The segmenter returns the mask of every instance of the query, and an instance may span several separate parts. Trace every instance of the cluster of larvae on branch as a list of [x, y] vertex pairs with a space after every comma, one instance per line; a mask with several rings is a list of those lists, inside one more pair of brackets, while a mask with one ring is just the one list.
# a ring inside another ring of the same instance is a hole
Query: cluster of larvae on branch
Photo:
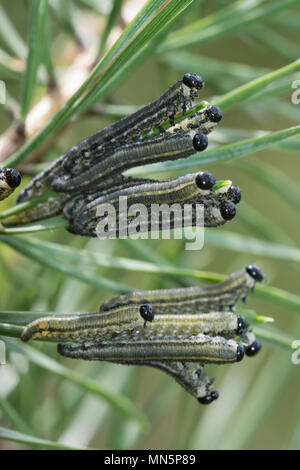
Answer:
[[242, 361], [244, 355], [253, 356], [260, 350], [261, 344], [249, 327], [244, 317], [233, 312], [236, 302], [241, 299], [245, 301], [249, 290], [254, 291], [255, 283], [263, 281], [264, 277], [259, 266], [249, 265], [243, 269], [230, 275], [225, 281], [209, 286], [146, 291], [138, 291], [116, 297], [102, 304], [99, 312], [41, 318], [32, 322], [24, 328], [21, 337], [23, 341], [50, 338], [65, 341], [57, 345], [58, 352], [64, 356], [76, 359], [104, 361], [128, 365], [145, 365], [160, 369], [171, 376], [202, 404], [209, 404], [218, 398], [219, 392], [212, 387], [214, 379], [210, 379], [205, 372], [205, 364], [228, 364]]
[[[105, 216], [99, 208], [109, 205], [114, 209], [117, 228], [122, 218], [123, 230], [132, 226], [133, 217], [129, 214], [125, 219], [119, 201], [123, 196], [131, 206], [142, 204], [148, 209], [153, 205], [176, 204], [181, 213], [173, 211], [170, 216], [170, 229], [175, 228], [182, 218], [182, 211], [186, 204], [190, 204], [193, 212], [187, 223], [193, 227], [197, 223], [196, 206], [201, 204], [204, 210], [203, 225], [207, 227], [216, 227], [224, 224], [236, 215], [236, 205], [241, 199], [240, 189], [228, 180], [216, 182], [215, 178], [210, 172], [204, 171], [186, 175], [169, 181], [129, 177], [123, 174], [132, 168], [152, 163], [186, 158], [207, 148], [208, 142], [207, 136], [221, 120], [222, 114], [220, 108], [208, 104], [197, 112], [192, 112], [198, 92], [204, 85], [202, 78], [196, 74], [186, 73], [183, 78], [170, 87], [161, 97], [134, 113], [97, 132], [69, 150], [31, 180], [20, 192], [17, 200], [19, 204], [37, 199], [37, 203], [32, 207], [21, 210], [16, 214], [3, 220], [3, 225], [10, 226], [21, 225], [62, 214], [69, 220], [68, 230], [75, 234], [97, 238], [99, 224], [105, 220]], [[139, 232], [149, 232], [151, 228], [150, 219], [139, 226]], [[108, 228], [103, 236], [110, 237], [111, 233]], [[118, 229], [112, 233], [114, 237], [120, 235]], [[161, 218], [158, 223], [158, 230], [162, 230]]]

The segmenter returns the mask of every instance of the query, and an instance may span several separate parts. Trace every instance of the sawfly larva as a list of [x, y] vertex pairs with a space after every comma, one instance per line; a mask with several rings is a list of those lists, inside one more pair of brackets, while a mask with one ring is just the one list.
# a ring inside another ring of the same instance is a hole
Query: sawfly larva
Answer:
[[91, 188], [96, 185], [104, 179], [115, 175], [119, 175], [128, 169], [146, 164], [170, 160], [174, 160], [187, 157], [198, 151], [204, 150], [207, 145], [207, 137], [203, 134], [191, 135], [182, 131], [182, 132], [175, 134], [166, 133], [154, 139], [145, 139], [135, 143], [127, 144], [117, 149], [106, 158], [98, 162], [92, 167], [84, 171], [79, 175], [72, 178], [63, 176], [54, 179], [51, 185], [53, 189], [59, 192], [80, 192]]
[[237, 301], [241, 299], [245, 301], [249, 290], [254, 290], [255, 282], [262, 282], [264, 278], [262, 271], [258, 266], [252, 264], [247, 266], [243, 269], [230, 275], [225, 281], [210, 285], [201, 287], [197, 286], [182, 288], [142, 291], [136, 291], [113, 298], [103, 303], [100, 308], [101, 312], [125, 305], [131, 305], [143, 303], [150, 303], [158, 314], [168, 314], [199, 313], [207, 311], [221, 311], [232, 310]]
[[70, 338], [78, 340], [76, 341], [85, 340], [92, 338], [104, 337], [107, 335], [115, 335], [127, 329], [138, 328], [144, 328], [147, 322], [152, 322], [154, 318], [154, 311], [151, 305], [147, 304], [133, 305], [118, 307], [105, 312], [102, 316], [99, 312], [56, 317], [54, 316], [41, 318], [32, 322], [23, 329], [21, 336], [22, 341], [28, 341], [32, 339], [46, 338]]
[[[221, 188], [214, 190], [215, 178], [210, 172], [199, 172], [199, 173], [189, 174], [170, 181], [159, 181], [145, 182], [141, 180], [133, 180], [131, 185], [127, 187], [124, 183], [120, 183], [120, 188], [107, 191], [103, 196], [101, 190], [97, 198], [97, 192], [93, 193], [92, 202], [87, 203], [88, 195], [83, 204], [82, 197], [77, 197], [71, 200], [65, 205], [64, 214], [70, 221], [69, 231], [84, 236], [102, 237], [106, 238], [123, 236], [127, 229], [131, 230], [134, 219], [133, 210], [139, 211], [143, 210], [143, 215], [139, 221], [139, 233], [162, 230], [168, 214], [168, 222], [171, 229], [178, 227], [202, 225], [206, 226], [221, 226], [236, 215], [235, 204], [230, 200], [230, 193], [231, 182], [227, 182]], [[106, 212], [114, 216], [114, 223], [108, 224]], [[197, 212], [198, 205], [203, 206], [203, 220]], [[189, 217], [185, 217], [189, 210]]]
[[197, 362], [221, 364], [232, 363], [241, 361], [244, 355], [244, 346], [231, 339], [230, 340], [216, 336], [212, 337], [199, 333], [196, 337], [189, 337], [183, 334], [181, 338], [170, 337], [172, 338], [120, 340], [116, 338], [112, 340], [98, 342], [74, 343], [58, 343], [58, 352], [64, 356], [76, 359], [112, 361], [120, 363], [128, 361], [137, 364], [140, 362], [150, 361], [179, 360], [191, 362]]

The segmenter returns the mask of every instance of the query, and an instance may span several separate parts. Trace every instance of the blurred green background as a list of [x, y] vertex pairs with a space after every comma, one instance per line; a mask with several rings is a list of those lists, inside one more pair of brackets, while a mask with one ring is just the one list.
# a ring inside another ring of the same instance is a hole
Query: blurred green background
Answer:
[[[219, 400], [209, 407], [201, 406], [171, 379], [158, 371], [146, 368], [67, 360], [57, 356], [55, 345], [35, 342], [25, 354], [19, 339], [3, 337], [7, 347], [7, 364], [0, 367], [0, 427], [71, 446], [108, 449], [300, 449], [299, 366], [291, 363], [292, 349], [264, 341], [261, 353], [255, 358], [246, 358], [239, 364], [207, 368], [216, 378], [216, 388], [221, 391]], [[61, 229], [33, 234], [37, 239], [111, 255], [162, 263], [184, 268], [228, 274], [250, 263], [258, 264], [265, 274], [267, 284], [299, 295], [299, 256], [293, 260], [278, 249], [278, 257], [238, 247], [232, 233], [283, 245], [299, 247], [299, 220], [300, 192], [298, 184], [300, 146], [296, 136], [292, 145], [278, 144], [240, 159], [204, 165], [219, 179], [230, 179], [241, 188], [242, 198], [235, 219], [221, 228], [205, 230], [205, 247], [198, 252], [184, 250], [184, 241], [176, 240], [101, 241], [76, 237]], [[180, 31], [203, 19], [197, 31], [204, 31], [202, 38], [182, 44], [187, 35], [177, 36], [177, 46], [166, 39], [101, 102], [108, 104], [140, 106], [154, 100], [186, 71], [200, 73], [207, 83], [200, 98], [210, 101], [254, 79], [296, 60], [299, 49], [299, 2], [282, 2], [281, 10], [260, 16], [256, 12], [277, 2], [245, 1], [237, 2], [215, 1], [192, 2], [186, 15], [180, 16], [172, 31]], [[112, 297], [115, 293], [48, 268], [1, 243], [0, 248], [0, 311], [87, 312], [96, 311], [104, 300]], [[62, 77], [75, 59], [86, 50], [97, 46], [107, 24], [107, 18], [113, 18], [113, 27], [105, 47], [106, 51], [145, 2], [113, 2], [118, 14], [109, 16], [111, 2], [65, 1], [50, 1], [48, 11], [49, 47], [57, 80]], [[275, 131], [299, 125], [300, 105], [291, 104], [292, 82], [298, 77], [294, 71], [278, 82], [278, 90], [226, 110], [218, 129], [210, 137], [209, 149], [259, 135], [259, 131]], [[105, 106], [81, 115], [64, 127], [51, 144], [32, 164], [38, 164], [57, 157], [73, 145], [120, 116], [109, 116], [110, 108]], [[91, 270], [92, 274], [140, 289], [159, 289], [198, 282], [190, 279], [104, 267]], [[300, 339], [299, 310], [249, 294], [247, 307], [275, 319], [273, 331], [290, 338]], [[148, 418], [150, 425], [145, 429], [134, 417], [122, 412], [111, 402], [92, 393], [78, 380], [68, 377], [66, 370], [75, 371], [82, 379], [91, 378], [111, 393], [126, 397]], [[2, 0], [1, 5], [26, 46], [30, 21], [28, 1]], [[5, 81], [10, 98], [17, 103], [22, 100], [22, 73], [5, 67], [3, 60], [0, 64], [0, 79]], [[4, 132], [13, 122], [6, 108], [0, 105], [0, 131]], [[19, 54], [0, 33], [0, 49], [14, 58]], [[34, 103], [38, 103], [48, 91], [43, 78], [35, 88]], [[2, 449], [23, 448], [22, 444], [2, 439], [0, 443]], [[190, 170], [180, 169], [161, 173], [161, 178], [174, 177]], [[2, 203], [1, 209], [12, 207], [15, 195]], [[264, 174], [273, 182], [273, 188], [262, 179]], [[228, 234], [231, 246], [227, 247], [222, 236]], [[34, 357], [36, 348], [46, 356]], [[47, 357], [54, 359], [54, 364], [45, 363]], [[34, 448], [38, 442], [33, 442], [26, 447]], [[85, 271], [79, 259], [77, 267]]]

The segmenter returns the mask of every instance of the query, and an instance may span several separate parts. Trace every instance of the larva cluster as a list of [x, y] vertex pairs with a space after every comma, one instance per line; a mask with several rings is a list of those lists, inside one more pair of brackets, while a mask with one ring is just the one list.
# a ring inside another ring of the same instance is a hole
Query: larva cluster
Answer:
[[[152, 201], [157, 200], [157, 204], [166, 203], [167, 193], [169, 204], [177, 203], [177, 197], [181, 183], [180, 179], [168, 182], [127, 178], [122, 174], [128, 169], [146, 164], [189, 157], [195, 152], [205, 150], [208, 143], [207, 136], [223, 117], [219, 108], [209, 105], [200, 111], [185, 118], [175, 125], [175, 118], [193, 107], [197, 93], [204, 85], [202, 78], [196, 74], [186, 73], [183, 78], [172, 86], [158, 99], [129, 116], [107, 127], [74, 147], [34, 178], [19, 194], [18, 202], [24, 202], [40, 195], [50, 189], [60, 193], [57, 197], [50, 196], [48, 200], [3, 221], [4, 226], [21, 225], [63, 213], [70, 222], [69, 231], [83, 236], [97, 236], [98, 217], [94, 214], [101, 202], [109, 203], [117, 197], [131, 195], [130, 200], [137, 205], [145, 201], [147, 208]], [[214, 191], [214, 196], [206, 197], [199, 190], [190, 193], [190, 199], [187, 189], [185, 199], [181, 197], [180, 204], [188, 203], [194, 205], [204, 203], [205, 210], [204, 219], [204, 226], [218, 226], [233, 218], [235, 214], [235, 203], [230, 200], [228, 191], [222, 198], [219, 191]], [[163, 131], [161, 135], [143, 138], [146, 133], [150, 136], [155, 127]], [[171, 127], [164, 132], [161, 126], [164, 121], [169, 121]], [[196, 224], [194, 210], [190, 225]], [[149, 231], [151, 226], [145, 225], [142, 231]], [[171, 228], [177, 224], [175, 218], [171, 223]], [[212, 175], [209, 184], [216, 179]], [[110, 236], [109, 230], [104, 236]], [[127, 225], [132, 222], [128, 218]], [[213, 192], [211, 184], [210, 192]]]
[[[77, 359], [108, 361], [123, 364], [145, 365], [158, 368], [166, 372], [171, 376], [202, 403], [208, 404], [218, 398], [218, 392], [212, 389], [212, 382], [205, 373], [204, 364], [208, 363], [223, 364], [242, 361], [245, 351], [248, 356], [252, 356], [260, 350], [260, 344], [251, 331], [243, 317], [232, 313], [235, 303], [240, 299], [245, 299], [249, 289], [254, 289], [255, 283], [263, 281], [263, 275], [259, 267], [249, 264], [245, 269], [233, 274], [225, 281], [212, 286], [150, 291], [139, 291], [117, 297], [103, 304], [98, 313], [90, 313], [58, 317], [46, 317], [35, 321], [25, 327], [21, 337], [23, 341], [42, 338], [70, 339], [74, 342], [58, 343], [58, 352], [64, 356]], [[236, 336], [240, 338], [240, 342], [235, 341]]]
[[[198, 225], [197, 206], [203, 206], [203, 226], [216, 227], [224, 224], [235, 216], [236, 206], [241, 200], [241, 190], [229, 181], [216, 182], [214, 175], [206, 171], [200, 171], [168, 181], [127, 177], [124, 173], [129, 169], [152, 163], [186, 158], [207, 148], [209, 135], [222, 119], [222, 112], [217, 106], [208, 105], [196, 113], [186, 114], [193, 106], [198, 92], [204, 85], [202, 78], [189, 72], [155, 101], [88, 138], [72, 148], [34, 178], [19, 194], [18, 203], [30, 200], [50, 190], [59, 194], [49, 196], [46, 201], [4, 220], [4, 226], [24, 224], [62, 213], [69, 222], [68, 231], [79, 235], [92, 237], [99, 236], [98, 228], [105, 220], [105, 214], [98, 209], [108, 206], [112, 207], [115, 215], [116, 229], [104, 232], [107, 237], [121, 237], [120, 226], [126, 230], [134, 225], [133, 215], [125, 213], [119, 202], [125, 198], [127, 206], [143, 207], [148, 211], [154, 206], [171, 206], [169, 229], [177, 228], [187, 204], [191, 209], [190, 226]], [[21, 337], [24, 342], [33, 339], [53, 338], [67, 341], [58, 344], [58, 352], [64, 356], [79, 359], [107, 361], [124, 364], [145, 365], [161, 369], [171, 376], [201, 403], [208, 404], [218, 398], [218, 392], [212, 388], [213, 381], [207, 377], [204, 367], [206, 363], [224, 364], [242, 361], [244, 354], [252, 356], [260, 350], [260, 344], [242, 316], [232, 313], [237, 301], [246, 299], [249, 290], [254, 290], [255, 283], [263, 280], [263, 274], [256, 265], [248, 265], [242, 270], [231, 275], [224, 281], [211, 286], [134, 292], [114, 298], [102, 305], [99, 312], [64, 316], [45, 317], [31, 323], [24, 328]], [[8, 196], [20, 182], [16, 170], [6, 169], [0, 173], [0, 200]], [[146, 219], [139, 229], [139, 233], [152, 231], [152, 221]], [[163, 230], [162, 220], [158, 218], [157, 229]]]

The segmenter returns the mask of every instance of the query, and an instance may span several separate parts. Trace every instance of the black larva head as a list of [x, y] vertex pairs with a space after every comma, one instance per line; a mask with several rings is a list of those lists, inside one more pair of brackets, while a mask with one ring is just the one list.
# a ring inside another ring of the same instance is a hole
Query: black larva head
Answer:
[[257, 265], [253, 264], [246, 266], [246, 272], [256, 281], [261, 282], [264, 280], [264, 276], [261, 270]]
[[10, 168], [6, 168], [5, 170], [4, 168], [4, 172], [7, 184], [11, 187], [10, 188], [14, 189], [20, 185], [21, 181], [21, 176], [18, 170]]
[[222, 118], [222, 113], [220, 109], [216, 106], [208, 106], [206, 110], [206, 114], [210, 122], [218, 123]]
[[216, 181], [215, 178], [212, 173], [206, 171], [204, 172], [198, 173], [195, 180], [196, 184], [199, 189], [206, 190], [212, 189], [215, 184]]
[[204, 86], [204, 82], [202, 78], [199, 75], [191, 73], [187, 73], [183, 76], [183, 80], [184, 85], [188, 86], [189, 88], [193, 88], [200, 89]]
[[217, 400], [219, 397], [219, 392], [215, 390], [214, 389], [211, 393], [211, 396], [213, 400]]
[[221, 216], [222, 216], [224, 220], [230, 220], [234, 218], [236, 214], [236, 209], [234, 204], [230, 201], [224, 201], [221, 203], [220, 210]]
[[241, 334], [247, 329], [248, 325], [244, 317], [239, 315], [238, 317], [237, 315], [237, 334], [239, 335]]
[[154, 310], [152, 306], [148, 304], [142, 304], [140, 308], [140, 314], [143, 319], [144, 319], [146, 323], [147, 321], [152, 322], [154, 318]]
[[206, 395], [207, 396], [200, 397], [198, 398], [198, 402], [202, 404], [206, 404], [206, 405], [211, 403], [217, 399], [218, 399], [219, 395], [219, 392], [217, 391], [212, 391], [211, 393]]
[[202, 151], [206, 149], [208, 145], [208, 139], [206, 135], [204, 134], [195, 134], [193, 139], [193, 143], [194, 149], [198, 151]]
[[242, 344], [238, 344], [237, 349], [236, 357], [236, 361], [239, 362], [243, 359], [245, 353], [245, 349], [243, 345]]
[[246, 347], [246, 355], [250, 357], [251, 357], [255, 355], [260, 351], [261, 347], [262, 346], [260, 341], [259, 340], [255, 340], [252, 344]]
[[228, 194], [229, 198], [234, 204], [238, 204], [240, 202], [241, 198], [241, 192], [239, 187], [234, 185], [231, 185], [228, 191]]

